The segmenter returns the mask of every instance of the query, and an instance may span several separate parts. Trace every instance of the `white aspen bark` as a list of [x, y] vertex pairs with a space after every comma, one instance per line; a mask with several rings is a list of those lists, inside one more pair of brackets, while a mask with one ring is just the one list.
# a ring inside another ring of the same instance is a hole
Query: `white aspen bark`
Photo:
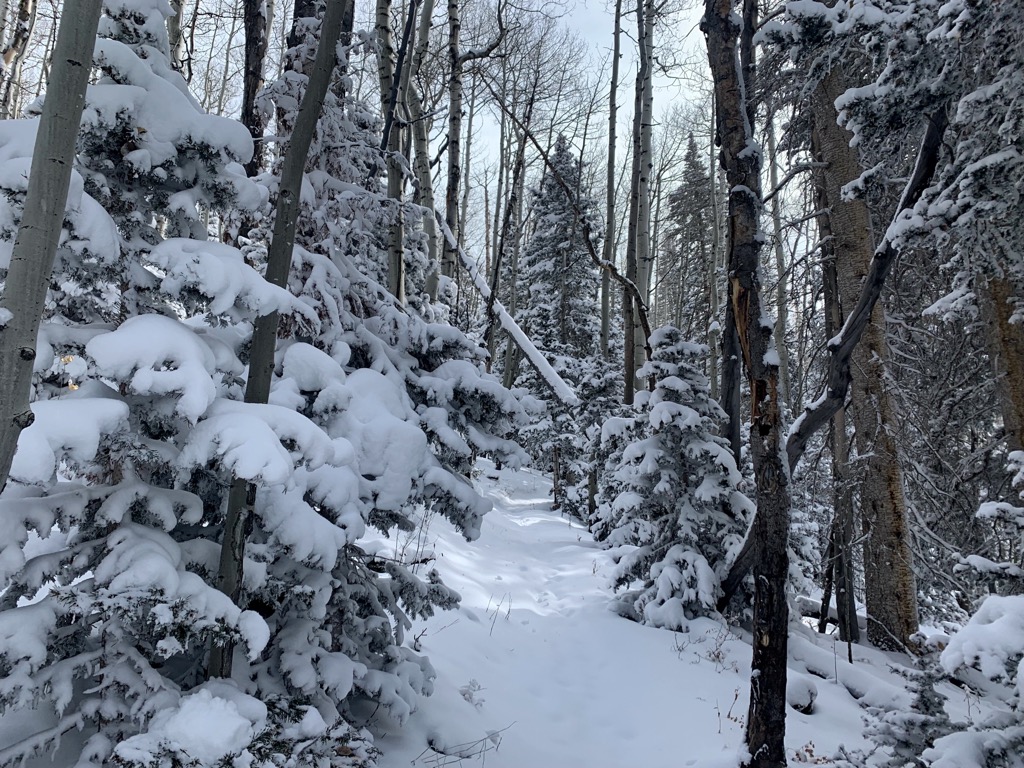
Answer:
[[[648, 308], [650, 301], [650, 285], [654, 257], [651, 240], [651, 175], [653, 171], [652, 133], [653, 117], [653, 79], [655, 8], [652, 0], [643, 0], [643, 31], [641, 39], [641, 111], [639, 129], [639, 141], [638, 218], [636, 228], [637, 275], [636, 280], [644, 307]], [[638, 370], [647, 362], [644, 350], [644, 332], [636, 317], [633, 323], [634, 371]], [[638, 389], [643, 387], [643, 382], [637, 378], [635, 384]], [[633, 307], [634, 316], [637, 312], [637, 307]]]
[[435, 202], [430, 163], [428, 126], [424, 111], [423, 97], [416, 82], [429, 46], [429, 34], [434, 7], [434, 0], [423, 0], [417, 36], [410, 67], [410, 84], [408, 90], [408, 105], [412, 127], [413, 149], [413, 170], [416, 186], [416, 202], [423, 208], [422, 225], [427, 239], [428, 257], [430, 265], [425, 288], [431, 302], [436, 302], [438, 295], [440, 268], [437, 230], [434, 215]]
[[[398, 156], [401, 151], [401, 131], [391, 125], [386, 141], [387, 157], [387, 194], [394, 209], [394, 216], [389, 230], [388, 243], [388, 289], [401, 303], [405, 303], [404, 254], [404, 227], [402, 206], [403, 186], [402, 167]], [[396, 74], [395, 67], [396, 55], [390, 25], [391, 0], [377, 0], [375, 30], [378, 47], [378, 72], [381, 102], [386, 124], [394, 120], [394, 114], [397, 107], [395, 96], [392, 92], [400, 87], [395, 81]]]
[[[460, 47], [461, 20], [459, 0], [448, 0], [447, 9], [449, 34], [448, 39], [449, 79], [448, 86], [449, 106], [448, 123], [447, 178], [445, 201], [445, 218], [446, 224], [456, 238], [457, 242], [461, 242], [462, 233], [458, 229], [458, 207], [461, 170], [462, 103], [463, 99], [462, 62]], [[441, 269], [443, 275], [450, 279], [454, 277], [457, 257], [454, 248], [447, 243], [443, 251]]]
[[31, 379], [46, 292], [62, 230], [65, 209], [101, 7], [101, 0], [66, 0], [65, 11], [60, 24], [50, 82], [37, 133], [24, 208], [0, 300], [0, 427], [0, 490], [6, 485], [20, 432], [32, 423], [33, 415], [30, 409]]
[[[346, 8], [353, 0], [327, 3], [314, 63], [283, 161], [272, 238], [267, 259], [266, 280], [274, 285], [285, 288], [294, 248], [295, 230], [300, 204], [301, 185], [309, 149], [336, 63], [336, 49]], [[240, 594], [245, 542], [246, 522], [255, 500], [255, 487], [237, 478], [232, 484], [229, 494], [219, 568], [218, 588], [237, 603]], [[258, 318], [255, 322], [245, 394], [246, 403], [268, 403], [276, 345], [279, 314], [275, 312]], [[230, 677], [232, 665], [233, 644], [212, 646], [208, 669], [208, 677]]]
[[238, 30], [238, 16], [232, 11], [231, 23], [229, 28], [227, 41], [224, 54], [223, 68], [221, 76], [221, 81], [218, 92], [217, 106], [215, 114], [223, 116], [225, 112], [227, 88], [230, 77], [231, 52], [234, 44], [234, 40]]
[[169, 51], [172, 68], [179, 72], [185, 72], [187, 53], [187, 48], [183, 34], [184, 6], [184, 0], [170, 0], [171, 14], [167, 20], [167, 26], [169, 46]]
[[[787, 338], [786, 265], [782, 237], [782, 222], [780, 196], [777, 192], [771, 198], [771, 212], [774, 240], [774, 253], [777, 276], [776, 295], [776, 304], [777, 318], [775, 328], [775, 342], [780, 361], [780, 399], [792, 408], [789, 373], [789, 356]], [[769, 167], [771, 190], [777, 190], [779, 185], [777, 147], [773, 119], [768, 119], [767, 124], [767, 139], [769, 154]]]
[[[605, 234], [602, 256], [605, 263], [613, 264], [615, 260], [615, 193], [616, 189], [615, 178], [616, 173], [615, 160], [617, 136], [617, 100], [620, 56], [622, 0], [616, 0], [614, 18], [612, 64], [612, 70], [609, 94], [608, 140], [608, 157], [606, 175], [606, 189]], [[611, 305], [611, 280], [609, 270], [603, 268], [601, 280], [601, 309], [600, 352], [606, 360], [609, 356]]]
[[0, 55], [3, 69], [3, 95], [0, 101], [0, 118], [9, 119], [17, 116], [21, 99], [21, 76], [23, 59], [34, 30], [37, 12], [37, 0], [20, 0], [11, 40]]
[[0, 0], [0, 50], [3, 50], [6, 45], [8, 28], [8, 19], [10, 12], [10, 0]]

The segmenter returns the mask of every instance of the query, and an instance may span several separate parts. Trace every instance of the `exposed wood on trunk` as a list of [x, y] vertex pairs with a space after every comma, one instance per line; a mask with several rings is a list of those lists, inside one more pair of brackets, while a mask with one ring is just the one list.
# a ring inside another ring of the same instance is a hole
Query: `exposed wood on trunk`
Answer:
[[66, 0], [57, 40], [50, 83], [37, 132], [24, 207], [0, 299], [0, 314], [11, 316], [0, 327], [0, 417], [0, 491], [6, 486], [19, 435], [35, 420], [30, 407], [31, 379], [36, 353], [36, 343], [48, 285], [61, 235], [75, 152], [102, 0]]
[[[871, 313], [881, 294], [885, 280], [898, 253], [889, 232], [875, 251], [855, 307], [847, 316], [842, 330], [829, 344], [830, 355], [824, 393], [812, 405], [808, 406], [790, 429], [786, 444], [787, 462], [791, 473], [796, 467], [805, 452], [809, 439], [831, 420], [844, 405], [851, 378], [851, 355], [870, 319]], [[913, 172], [905, 188], [893, 220], [897, 222], [913, 208], [934, 175], [944, 132], [947, 124], [947, 107], [944, 103], [926, 119], [926, 126]], [[752, 528], [727, 576], [723, 581], [723, 595], [718, 604], [721, 610], [729, 601], [753, 562], [756, 538]]]
[[760, 179], [761, 151], [754, 140], [753, 33], [756, 23], [756, 0], [743, 0], [741, 23], [738, 27], [731, 0], [706, 0], [704, 26], [716, 97], [716, 123], [721, 150], [720, 160], [728, 181], [729, 238], [728, 243], [729, 295], [751, 396], [750, 445], [756, 484], [758, 510], [752, 528], [759, 547], [753, 564], [754, 585], [753, 649], [750, 702], [745, 732], [751, 768], [774, 768], [786, 765], [785, 732], [788, 629], [788, 608], [785, 591], [788, 568], [788, 543], [790, 515], [787, 468], [783, 465], [777, 365], [770, 364], [768, 354], [772, 346], [772, 328], [762, 323], [764, 312], [758, 275], [761, 244], [759, 221], [762, 208]]
[[[275, 286], [285, 287], [292, 258], [305, 162], [336, 63], [336, 49], [346, 9], [354, 0], [327, 3], [314, 62], [283, 160], [272, 238], [267, 259], [266, 280]], [[237, 604], [240, 598], [246, 531], [256, 493], [255, 486], [236, 478], [229, 492], [217, 587]], [[275, 355], [279, 314], [275, 312], [256, 319], [254, 328], [244, 402], [263, 404], [268, 402]], [[212, 646], [207, 672], [209, 677], [230, 677], [232, 665], [233, 644]]]

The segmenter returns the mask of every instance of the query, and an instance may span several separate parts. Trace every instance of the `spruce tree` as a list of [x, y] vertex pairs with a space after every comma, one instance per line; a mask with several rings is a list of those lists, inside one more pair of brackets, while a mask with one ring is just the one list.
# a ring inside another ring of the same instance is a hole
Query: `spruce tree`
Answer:
[[620, 599], [626, 614], [651, 625], [685, 631], [688, 619], [713, 613], [720, 594], [720, 581], [743, 537], [752, 505], [737, 489], [740, 479], [727, 444], [715, 433], [722, 416], [721, 408], [710, 397], [708, 380], [697, 366], [707, 348], [684, 341], [679, 331], [668, 325], [652, 333], [653, 357], [642, 370], [642, 375], [656, 377], [655, 391], [639, 399], [634, 413], [605, 421], [602, 437], [604, 457], [598, 509], [592, 523], [596, 538], [610, 547], [622, 547], [617, 557], [616, 586], [629, 588]]

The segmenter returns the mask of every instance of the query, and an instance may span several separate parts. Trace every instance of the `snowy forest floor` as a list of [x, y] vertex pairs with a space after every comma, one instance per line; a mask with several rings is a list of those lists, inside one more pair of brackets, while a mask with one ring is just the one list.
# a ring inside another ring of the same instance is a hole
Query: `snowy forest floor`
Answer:
[[[612, 611], [612, 555], [596, 545], [586, 528], [551, 511], [550, 480], [532, 470], [496, 471], [490, 462], [481, 462], [478, 486], [494, 503], [479, 540], [468, 544], [440, 520], [408, 546], [406, 556], [431, 556], [445, 583], [462, 593], [462, 607], [416, 624], [412, 634], [437, 671], [434, 695], [402, 728], [374, 715], [382, 768], [484, 764], [492, 768], [625, 768], [732, 767], [740, 763], [748, 698], [750, 636], [709, 619], [691, 622], [689, 633], [675, 633], [637, 625]], [[904, 679], [894, 671], [907, 659], [855, 645], [853, 666], [846, 661], [847, 647], [799, 626], [791, 633], [790, 670], [792, 696], [812, 686], [818, 693], [811, 715], [789, 709], [786, 741], [791, 764], [829, 764], [838, 747], [863, 748], [863, 707], [906, 708], [912, 701]], [[963, 692], [949, 686], [950, 710], [960, 709]]]

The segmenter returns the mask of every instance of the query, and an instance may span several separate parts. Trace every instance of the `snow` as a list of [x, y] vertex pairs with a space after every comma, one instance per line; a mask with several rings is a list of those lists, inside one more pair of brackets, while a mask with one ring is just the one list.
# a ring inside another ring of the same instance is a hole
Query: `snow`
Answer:
[[241, 753], [265, 724], [267, 713], [265, 705], [253, 698], [242, 693], [229, 684], [218, 681], [207, 684], [196, 692], [183, 698], [177, 707], [161, 711], [154, 717], [147, 733], [131, 737], [117, 746], [114, 751], [117, 757], [129, 763], [142, 764], [156, 764], [159, 754], [169, 752], [185, 762], [196, 760], [202, 764], [211, 765], [229, 756]]
[[103, 437], [116, 432], [126, 426], [129, 410], [126, 404], [118, 400], [102, 398], [71, 398], [34, 402], [31, 406], [35, 419], [31, 426], [21, 432], [10, 472], [11, 477], [23, 483], [45, 483], [54, 476], [59, 458], [69, 458], [82, 463], [93, 461]]
[[128, 319], [115, 331], [94, 337], [86, 346], [86, 354], [93, 359], [100, 373], [118, 380], [130, 379], [130, 390], [139, 395], [181, 393], [175, 410], [194, 424], [215, 399], [216, 389], [213, 379], [216, 359], [210, 348], [199, 339], [193, 330], [177, 320], [159, 315], [139, 315]]
[[[461, 608], [416, 624], [407, 636], [427, 654], [438, 675], [432, 697], [401, 727], [378, 712], [374, 723], [382, 768], [443, 764], [439, 751], [463, 757], [462, 765], [485, 764], [491, 768], [520, 768], [531, 765], [565, 768], [680, 768], [736, 768], [744, 756], [743, 737], [747, 706], [750, 646], [745, 634], [708, 619], [690, 620], [688, 632], [672, 632], [639, 625], [615, 614], [609, 582], [615, 570], [612, 552], [598, 548], [584, 527], [550, 512], [550, 480], [532, 470], [498, 470], [483, 460], [479, 488], [496, 508], [484, 517], [481, 539], [470, 545], [450, 531], [431, 529], [430, 540], [442, 579], [462, 595]], [[791, 698], [802, 702], [814, 697], [812, 715], [788, 710], [787, 743], [789, 756], [832, 756], [841, 743], [854, 750], [867, 744], [861, 735], [863, 710], [849, 688], [877, 703], [911, 700], [884, 654], [857, 647], [854, 666], [844, 662], [846, 649], [834, 647], [833, 639], [797, 629], [799, 658], [792, 662]]]

